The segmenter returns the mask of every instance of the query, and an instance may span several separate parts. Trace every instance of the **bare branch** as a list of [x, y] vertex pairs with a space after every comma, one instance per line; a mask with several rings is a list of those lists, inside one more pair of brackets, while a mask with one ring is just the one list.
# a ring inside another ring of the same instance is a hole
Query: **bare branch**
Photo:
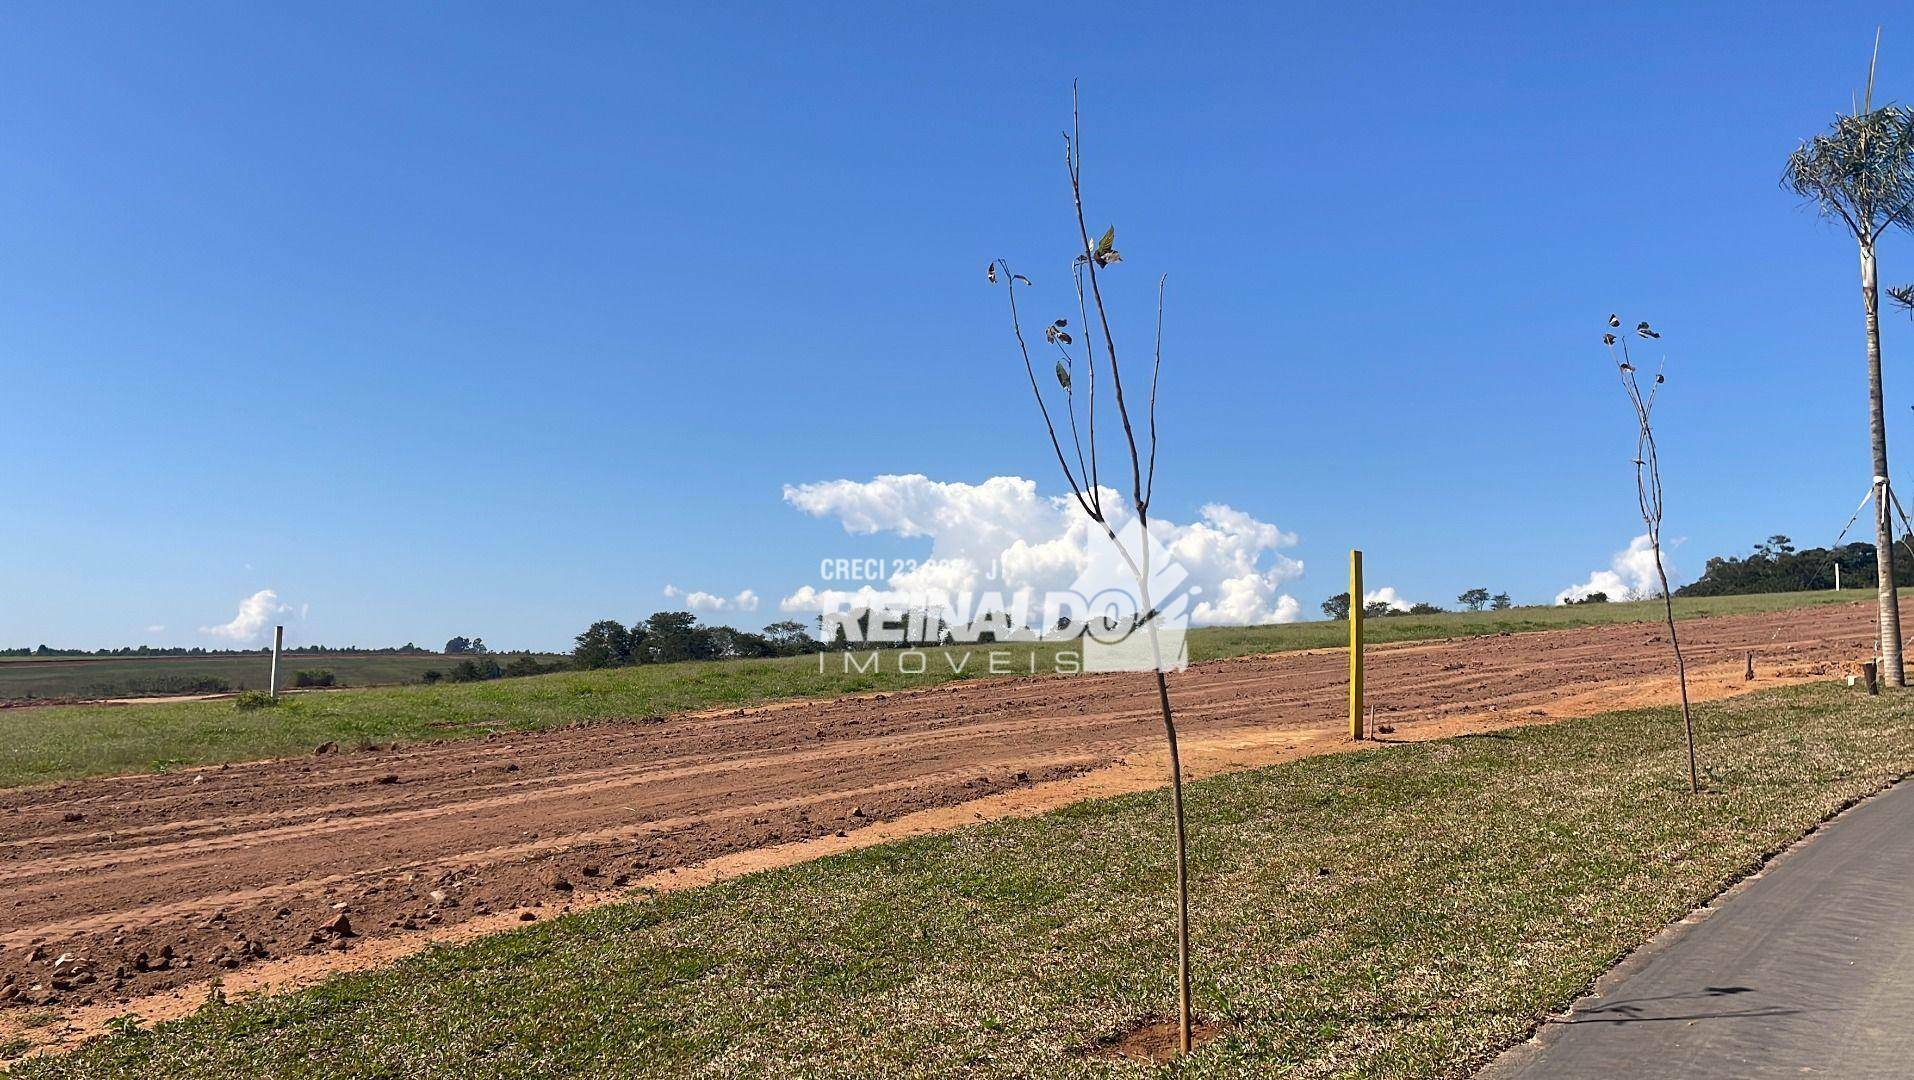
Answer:
[[1073, 82], [1073, 121], [1078, 134], [1073, 142], [1072, 161], [1069, 178], [1082, 247], [1081, 257], [1090, 282], [1092, 297], [1102, 332], [1119, 414], [1124, 430], [1132, 465], [1132, 499], [1142, 521], [1147, 525], [1147, 502], [1143, 494], [1142, 460], [1139, 454], [1133, 426], [1128, 413], [1118, 358], [1105, 303], [1101, 295], [1097, 268], [1096, 247], [1089, 237], [1081, 193], [1080, 114], [1078, 110], [1076, 86]]
[[1101, 488], [1098, 470], [1098, 447], [1095, 428], [1096, 374], [1097, 363], [1094, 345], [1096, 333], [1088, 318], [1086, 294], [1084, 288], [1082, 263], [1073, 266], [1072, 272], [1084, 334], [1089, 375], [1089, 399], [1087, 408], [1090, 446], [1089, 475], [1091, 500], [1101, 511], [1100, 494]]
[[1102, 520], [1100, 514], [1093, 512], [1084, 495], [1082, 487], [1068, 462], [1037, 379], [1022, 329], [1014, 292], [1020, 276], [1012, 271], [1007, 261], [1000, 259], [996, 262], [1006, 279], [1014, 337], [1019, 347], [1031, 388], [1058, 461], [1079, 504], [1093, 520]]
[[1154, 357], [1149, 402], [1148, 425], [1149, 460], [1142, 501], [1147, 505], [1153, 497], [1154, 472], [1158, 442], [1156, 420], [1156, 404], [1162, 357], [1162, 332], [1165, 290], [1167, 278], [1166, 274], [1159, 277]]

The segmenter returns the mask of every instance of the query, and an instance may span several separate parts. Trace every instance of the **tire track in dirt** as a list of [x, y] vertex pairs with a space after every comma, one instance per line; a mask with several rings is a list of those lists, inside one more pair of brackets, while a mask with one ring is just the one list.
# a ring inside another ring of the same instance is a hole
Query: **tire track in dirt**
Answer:
[[[494, 929], [623, 894], [630, 886], [677, 887], [893, 838], [1155, 785], [1163, 772], [1152, 682], [1141, 675], [1098, 675], [967, 683], [830, 701], [800, 702], [486, 739], [0, 791], [0, 998], [8, 1005], [58, 1006], [84, 1030], [132, 1007], [151, 1020], [198, 1004], [198, 985], [218, 975], [229, 990], [305, 981], [331, 970], [385, 962], [427, 942]], [[1370, 647], [1368, 680], [1376, 722], [1411, 740], [1673, 700], [1663, 631], [1647, 623]], [[1192, 771], [1197, 776], [1343, 748], [1344, 656], [1339, 649], [1205, 662], [1171, 678]], [[1838, 663], [1867, 653], [1873, 626], [1867, 605], [1840, 605], [1769, 614], [1685, 620], [1681, 629], [1700, 698], [1839, 673]], [[1763, 678], [1742, 683], [1743, 651], [1755, 650]], [[0, 1034], [19, 1029], [19, 1009], [0, 1007]], [[351, 937], [320, 929], [344, 913]]]

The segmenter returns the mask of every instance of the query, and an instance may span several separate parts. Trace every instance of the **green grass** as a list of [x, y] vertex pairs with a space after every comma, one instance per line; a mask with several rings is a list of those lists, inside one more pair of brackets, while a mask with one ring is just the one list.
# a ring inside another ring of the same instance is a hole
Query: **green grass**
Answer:
[[[205, 1008], [190, 1018], [14, 1069], [20, 1079], [176, 1077], [872, 1076], [1146, 1076], [1170, 1071], [1086, 1058], [1079, 1052], [1135, 1018], [1173, 1009], [1164, 796], [1158, 792], [1079, 804], [1035, 819], [986, 824], [602, 909], [418, 956], [385, 971], [344, 976], [287, 996]], [[1185, 1062], [1181, 1076], [1461, 1076], [1577, 994], [1614, 961], [1837, 809], [1914, 768], [1914, 697], [1870, 697], [1824, 684], [1749, 695], [1698, 711], [1712, 794], [1687, 796], [1676, 714], [1659, 709], [1320, 758], [1203, 781], [1191, 786], [1196, 995], [1202, 1012], [1234, 1027]]]
[[[265, 653], [204, 656], [95, 657], [73, 658], [0, 658], [0, 701], [40, 698], [109, 698], [202, 692], [189, 684], [202, 680], [217, 680], [233, 690], [265, 689], [270, 680], [271, 657]], [[317, 654], [287, 653], [281, 658], [282, 685], [291, 686], [293, 673], [303, 670], [329, 670], [335, 674], [337, 685], [359, 687], [418, 682], [426, 670], [448, 671], [461, 658], [435, 654], [347, 653]], [[502, 664], [516, 654], [501, 654], [497, 658]]]
[[[987, 674], [980, 658], [959, 674], [935, 656], [923, 676], [899, 673], [896, 652], [857, 656], [881, 663], [877, 672], [846, 671], [843, 654], [818, 657], [680, 664], [561, 674], [474, 684], [391, 687], [293, 697], [278, 709], [239, 712], [227, 701], [0, 710], [0, 788], [69, 778], [299, 754], [329, 740], [344, 744], [472, 737], [495, 731], [546, 729], [590, 722], [651, 717], [704, 708], [744, 706], [768, 701], [916, 687]], [[1368, 621], [1367, 641], [1380, 642], [1556, 629], [1661, 618], [1659, 603], [1647, 602], [1376, 619]], [[1191, 635], [1190, 654], [1196, 660], [1339, 646], [1346, 642], [1346, 623], [1316, 622], [1261, 627], [1200, 629]], [[1685, 618], [1787, 609], [1856, 599], [1861, 594], [1825, 592], [1677, 600], [1677, 611]], [[1006, 645], [1011, 670], [1027, 670], [1034, 655], [1041, 670], [1054, 645]]]
[[[1372, 644], [1414, 640], [1515, 633], [1661, 620], [1664, 606], [1657, 600], [1620, 603], [1520, 607], [1501, 612], [1454, 612], [1425, 616], [1395, 616], [1365, 620], [1365, 641]], [[1347, 644], [1347, 622], [1318, 621], [1261, 627], [1206, 628], [1192, 633], [1192, 655], [1198, 659], [1312, 648], [1339, 648]], [[1675, 599], [1677, 618], [1713, 617], [1791, 610], [1828, 604], [1873, 601], [1873, 588]]]

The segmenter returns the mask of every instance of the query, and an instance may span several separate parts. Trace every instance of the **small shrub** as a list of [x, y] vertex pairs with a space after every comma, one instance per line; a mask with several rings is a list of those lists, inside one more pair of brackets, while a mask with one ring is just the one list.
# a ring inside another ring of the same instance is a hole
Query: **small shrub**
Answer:
[[241, 711], [249, 711], [265, 708], [275, 707], [279, 705], [278, 699], [264, 691], [247, 691], [238, 695], [234, 700], [235, 708]]
[[151, 676], [126, 678], [111, 682], [87, 685], [80, 690], [80, 696], [107, 698], [124, 697], [185, 695], [223, 693], [232, 690], [232, 686], [226, 679], [214, 676], [192, 676], [163, 674]]
[[508, 662], [503, 669], [503, 676], [510, 678], [541, 675], [569, 669], [571, 665], [568, 661], [561, 659], [547, 663], [543, 663], [533, 656], [521, 655]]
[[309, 688], [332, 687], [336, 685], [336, 675], [331, 669], [311, 669], [296, 672], [294, 676], [294, 686], [300, 688]]
[[468, 659], [460, 661], [446, 677], [452, 682], [468, 682], [487, 681], [502, 678], [504, 673], [500, 664], [495, 660], [488, 657], [478, 661]]

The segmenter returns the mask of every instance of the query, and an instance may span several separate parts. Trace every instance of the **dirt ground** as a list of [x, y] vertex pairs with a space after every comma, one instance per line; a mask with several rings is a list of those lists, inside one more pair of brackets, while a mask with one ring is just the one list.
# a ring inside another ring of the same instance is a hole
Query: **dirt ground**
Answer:
[[[1147, 675], [1027, 679], [596, 726], [556, 732], [76, 782], [0, 792], [0, 1037], [26, 1033], [35, 1041], [73, 1039], [130, 1010], [151, 1021], [198, 1006], [216, 975], [227, 993], [295, 986], [333, 971], [384, 963], [431, 943], [502, 929], [644, 888], [683, 887], [853, 847], [1162, 783], [1161, 732]], [[1635, 625], [1370, 647], [1367, 679], [1382, 740], [1414, 740], [1675, 700], [1663, 630]], [[1171, 678], [1190, 772], [1198, 776], [1347, 748], [1344, 653], [1327, 651], [1205, 662]], [[1697, 699], [1842, 674], [1842, 663], [1869, 654], [1871, 608], [1843, 605], [1682, 622]], [[1756, 680], [1743, 680], [1746, 652], [1755, 653]]]

